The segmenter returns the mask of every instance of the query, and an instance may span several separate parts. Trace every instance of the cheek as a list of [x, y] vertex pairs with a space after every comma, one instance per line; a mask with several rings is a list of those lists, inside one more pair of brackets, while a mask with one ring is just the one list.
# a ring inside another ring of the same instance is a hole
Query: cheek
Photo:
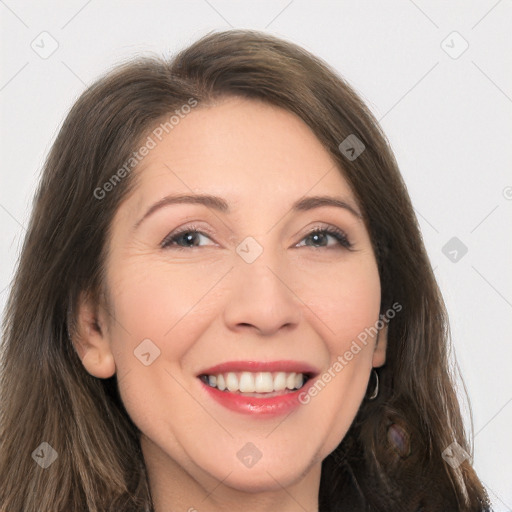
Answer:
[[321, 452], [324, 457], [333, 451], [346, 434], [360, 406], [366, 391], [375, 343], [376, 325], [379, 318], [380, 304], [380, 280], [377, 267], [372, 258], [351, 262], [350, 266], [340, 267], [329, 273], [317, 274], [316, 286], [311, 286], [313, 276], [308, 276], [303, 280], [304, 286], [300, 292], [314, 315], [310, 315], [320, 334], [329, 353], [329, 363], [320, 376], [318, 383], [303, 398], [325, 423], [322, 428], [326, 433]]
[[300, 284], [296, 294], [304, 301], [317, 318], [316, 324], [322, 325], [322, 336], [327, 343], [331, 354], [338, 354], [344, 352], [351, 341], [355, 339], [369, 328], [375, 325], [379, 317], [381, 288], [377, 266], [371, 255], [365, 255], [359, 259], [354, 258], [345, 265], [332, 266], [331, 270], [325, 267], [316, 273], [311, 270], [301, 272], [295, 281]]
[[171, 266], [168, 261], [150, 261], [141, 259], [127, 260], [122, 269], [113, 268], [109, 276], [112, 290], [111, 301], [114, 305], [111, 337], [121, 398], [130, 417], [141, 431], [152, 437], [158, 438], [162, 433], [163, 426], [172, 424], [173, 428], [165, 430], [171, 450], [180, 458], [179, 439], [186, 437], [190, 422], [186, 417], [194, 409], [195, 401], [191, 404], [190, 395], [183, 389], [189, 385], [191, 350], [222, 310], [220, 306], [221, 297], [216, 294], [215, 285], [230, 268], [225, 265], [188, 265], [175, 263]]
[[[170, 265], [168, 261], [143, 261], [143, 256], [139, 261], [135, 260], [126, 262], [123, 269], [113, 270], [109, 281], [112, 285], [112, 302], [115, 306], [113, 313], [115, 319], [114, 328], [117, 335], [113, 336], [114, 343], [126, 347], [128, 339], [133, 343], [141, 341], [146, 338], [152, 339], [162, 350], [172, 345], [172, 350], [178, 354], [185, 349], [190, 339], [194, 339], [194, 333], [200, 330], [201, 318], [206, 318], [206, 309], [212, 309], [208, 300], [204, 300], [224, 272], [226, 265], [195, 265], [175, 263]], [[188, 334], [184, 337], [177, 334], [186, 325]]]

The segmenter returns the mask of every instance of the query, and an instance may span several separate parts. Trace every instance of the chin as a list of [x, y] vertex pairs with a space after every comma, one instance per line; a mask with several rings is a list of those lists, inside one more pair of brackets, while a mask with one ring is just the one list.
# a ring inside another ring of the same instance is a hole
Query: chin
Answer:
[[283, 487], [287, 488], [295, 484], [299, 483], [303, 475], [295, 470], [293, 472], [291, 468], [275, 467], [274, 470], [262, 468], [258, 470], [255, 468], [234, 471], [227, 477], [223, 483], [227, 486], [241, 492], [250, 493], [263, 493], [268, 492], [281, 491]]
[[241, 462], [234, 465], [227, 465], [221, 468], [218, 466], [210, 469], [209, 473], [218, 481], [222, 481], [224, 485], [241, 492], [252, 493], [260, 493], [278, 491], [282, 491], [283, 486], [286, 488], [300, 483], [313, 468], [314, 464], [313, 460], [294, 460], [276, 456], [275, 459], [264, 461], [263, 457], [251, 467], [245, 467]]

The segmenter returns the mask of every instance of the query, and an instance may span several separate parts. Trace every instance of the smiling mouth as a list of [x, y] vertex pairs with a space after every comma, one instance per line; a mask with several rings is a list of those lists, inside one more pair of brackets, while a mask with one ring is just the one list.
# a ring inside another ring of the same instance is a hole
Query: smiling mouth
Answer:
[[247, 396], [271, 398], [271, 397], [293, 392], [302, 388], [311, 377], [310, 373], [282, 372], [252, 372], [244, 371], [242, 372], [229, 372], [213, 374], [203, 374], [199, 376], [200, 380], [207, 385], [222, 391]]

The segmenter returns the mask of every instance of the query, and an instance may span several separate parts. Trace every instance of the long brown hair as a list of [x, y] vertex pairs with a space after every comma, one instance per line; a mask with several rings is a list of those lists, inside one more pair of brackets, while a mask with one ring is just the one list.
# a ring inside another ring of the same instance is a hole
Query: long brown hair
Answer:
[[[5, 313], [0, 388], [0, 506], [10, 512], [135, 511], [153, 510], [137, 429], [125, 411], [118, 392], [116, 377], [101, 380], [88, 374], [72, 345], [77, 300], [83, 292], [103, 302], [105, 252], [112, 218], [128, 190], [135, 185], [135, 174], [127, 164], [153, 128], [192, 100], [203, 106], [225, 95], [259, 99], [300, 116], [334, 158], [362, 208], [379, 267], [382, 288], [381, 311], [385, 311], [396, 302], [404, 309], [389, 323], [387, 363], [378, 372], [381, 389], [376, 400], [364, 400], [351, 427], [337, 449], [323, 461], [319, 500], [320, 511], [387, 511], [475, 511], [488, 509], [488, 498], [468, 459], [453, 468], [441, 455], [454, 441], [464, 452], [470, 452], [448, 361], [448, 328], [444, 305], [425, 251], [415, 215], [392, 152], [376, 120], [350, 86], [327, 65], [298, 46], [256, 31], [234, 30], [207, 35], [168, 61], [158, 58], [138, 59], [115, 69], [86, 90], [68, 114], [46, 161]], [[338, 145], [353, 134], [366, 146], [357, 159], [345, 158]], [[51, 463], [44, 467], [37, 463], [37, 455]]]

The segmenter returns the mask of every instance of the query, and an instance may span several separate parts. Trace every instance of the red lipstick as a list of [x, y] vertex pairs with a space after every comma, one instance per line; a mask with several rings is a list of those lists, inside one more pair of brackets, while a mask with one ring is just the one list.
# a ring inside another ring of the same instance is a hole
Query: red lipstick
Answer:
[[280, 371], [285, 372], [292, 372], [316, 375], [318, 372], [314, 367], [307, 363], [289, 360], [284, 360], [280, 361], [234, 361], [222, 363], [201, 371], [198, 375], [209, 375], [221, 373], [246, 371], [251, 372], [276, 372]]
[[[298, 399], [299, 394], [305, 392], [313, 383], [313, 378], [319, 373], [314, 367], [307, 363], [288, 360], [281, 361], [234, 361], [222, 363], [206, 369], [202, 371], [197, 375], [200, 379], [203, 390], [210, 397], [225, 408], [235, 412], [252, 415], [256, 417], [268, 417], [281, 415], [289, 413], [301, 405]], [[258, 396], [250, 396], [239, 391], [222, 390], [211, 386], [203, 380], [206, 376], [230, 373], [228, 372], [280, 372], [302, 374], [306, 376], [307, 380], [301, 388], [294, 390], [274, 391], [270, 393], [258, 393]]]

